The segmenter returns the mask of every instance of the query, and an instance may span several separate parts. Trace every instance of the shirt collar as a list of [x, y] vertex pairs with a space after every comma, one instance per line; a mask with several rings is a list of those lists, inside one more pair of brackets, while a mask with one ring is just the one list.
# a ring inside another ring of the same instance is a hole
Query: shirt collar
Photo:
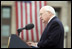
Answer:
[[56, 16], [54, 15], [49, 19], [48, 23]]

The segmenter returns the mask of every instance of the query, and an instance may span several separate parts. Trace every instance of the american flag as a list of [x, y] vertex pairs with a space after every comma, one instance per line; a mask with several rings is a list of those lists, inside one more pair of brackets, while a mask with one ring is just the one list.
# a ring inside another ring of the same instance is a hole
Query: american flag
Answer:
[[[30, 30], [23, 30], [20, 34], [21, 39], [25, 41], [39, 41], [45, 26], [44, 25], [40, 19], [39, 16], [39, 11], [41, 7], [46, 5], [46, 1], [17, 1], [15, 2], [16, 6], [16, 30], [20, 28], [22, 28], [26, 26], [28, 24], [33, 23], [34, 24], [34, 28]], [[18, 33], [19, 32], [15, 33], [18, 34]]]

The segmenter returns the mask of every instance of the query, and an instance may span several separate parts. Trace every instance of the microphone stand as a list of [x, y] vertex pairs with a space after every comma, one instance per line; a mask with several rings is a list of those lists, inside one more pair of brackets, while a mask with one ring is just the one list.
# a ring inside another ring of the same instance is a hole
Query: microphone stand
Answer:
[[19, 36], [21, 31], [26, 28], [22, 28], [17, 30], [18, 32], [18, 36]]

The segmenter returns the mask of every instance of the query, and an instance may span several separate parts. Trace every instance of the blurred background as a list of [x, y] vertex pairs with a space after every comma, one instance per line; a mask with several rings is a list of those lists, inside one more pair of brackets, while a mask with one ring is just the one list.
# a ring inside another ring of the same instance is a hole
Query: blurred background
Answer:
[[[20, 22], [18, 23], [19, 20], [17, 18], [20, 18], [20, 17], [17, 17], [17, 14], [19, 14], [20, 13], [20, 11], [17, 11], [19, 7], [20, 3], [19, 4], [17, 4], [17, 1], [1, 1], [1, 48], [7, 48], [8, 45], [8, 40], [11, 35], [11, 34], [17, 34], [17, 29], [22, 27], [18, 27], [18, 25]], [[56, 11], [56, 14], [63, 24], [63, 23], [64, 29], [65, 32], [64, 32], [64, 48], [71, 48], [71, 1], [45, 1], [45, 3], [41, 3], [40, 6], [42, 5], [45, 4], [45, 5], [50, 5], [51, 6], [54, 7], [55, 10]], [[20, 35], [22, 37], [23, 40], [27, 41], [28, 40], [29, 41], [30, 40], [30, 41], [35, 41], [38, 42], [39, 40], [38, 39], [37, 40], [35, 39], [33, 40], [33, 37], [30, 38], [30, 39], [25, 38], [27, 37], [28, 35], [27, 36], [24, 35], [24, 38]], [[26, 2], [24, 1], [24, 2], [29, 4], [29, 3], [32, 3], [33, 1], [28, 1], [28, 2]], [[31, 4], [30, 5], [27, 5], [27, 7], [28, 9], [27, 10], [29, 10], [29, 8], [28, 7], [31, 7]], [[39, 8], [36, 5], [34, 6], [34, 4], [33, 4], [34, 8]], [[29, 33], [29, 36], [31, 36], [31, 34], [33, 34], [33, 33]], [[37, 11], [36, 9], [35, 10], [36, 12], [39, 12], [39, 10]], [[30, 21], [32, 17], [31, 17], [31, 14], [30, 17], [28, 19], [30, 18]], [[37, 27], [37, 25], [39, 26], [39, 24], [36, 24], [36, 27]], [[40, 1], [35, 1], [35, 3]], [[39, 36], [39, 39], [40, 39], [41, 35]], [[24, 12], [24, 14], [27, 14]], [[27, 19], [27, 17], [24, 20]], [[39, 27], [38, 30], [40, 30]], [[35, 38], [38, 36], [35, 36]], [[28, 14], [28, 16], [30, 15]], [[37, 14], [39, 16], [39, 14]], [[25, 25], [24, 26], [21, 26], [24, 27]], [[24, 4], [21, 4], [24, 5]], [[37, 20], [37, 19], [34, 19]], [[25, 31], [24, 34], [25, 34]], [[41, 8], [41, 7], [40, 7]], [[30, 8], [31, 9], [31, 8]], [[33, 9], [32, 9], [33, 10]], [[31, 17], [31, 18], [30, 17]], [[35, 17], [36, 18], [36, 17]], [[32, 19], [33, 20], [33, 19]], [[28, 20], [29, 21], [29, 20]], [[32, 21], [31, 21], [32, 22]], [[33, 22], [34, 23], [34, 22]], [[21, 24], [22, 24], [22, 23]], [[37, 29], [37, 28], [36, 28]], [[34, 31], [35, 32], [35, 31]], [[32, 39], [31, 39], [32, 38]]]

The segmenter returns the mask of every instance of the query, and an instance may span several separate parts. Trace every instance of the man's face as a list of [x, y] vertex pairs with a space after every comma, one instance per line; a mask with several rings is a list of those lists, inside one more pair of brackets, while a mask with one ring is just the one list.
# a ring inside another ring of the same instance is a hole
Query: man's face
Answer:
[[40, 19], [41, 19], [43, 23], [48, 23], [49, 17], [50, 19], [49, 14], [50, 16], [49, 12], [45, 11], [47, 10], [41, 9], [40, 12]]

